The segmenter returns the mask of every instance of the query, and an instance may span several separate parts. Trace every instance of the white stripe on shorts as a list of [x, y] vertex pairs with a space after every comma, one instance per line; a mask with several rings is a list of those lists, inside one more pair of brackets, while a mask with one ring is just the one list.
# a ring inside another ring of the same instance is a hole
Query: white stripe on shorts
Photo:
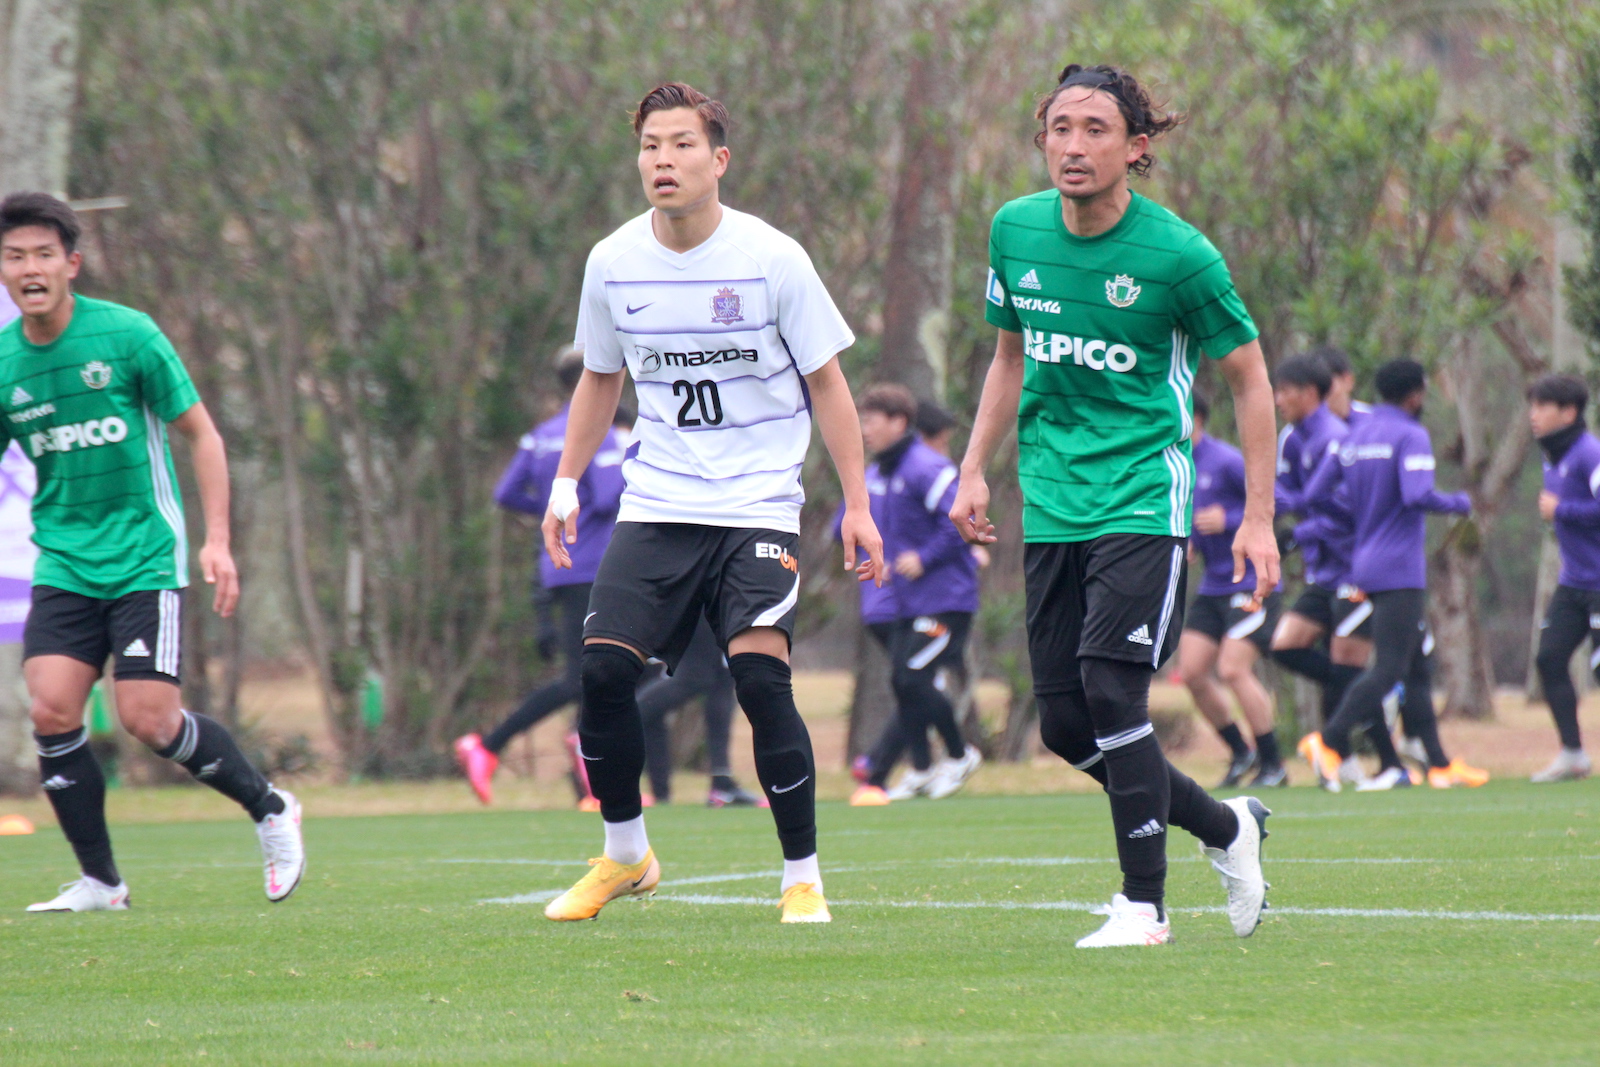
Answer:
[[1182, 546], [1173, 545], [1169, 572], [1169, 578], [1158, 629], [1153, 642], [1152, 657], [1152, 666], [1159, 666], [1161, 653], [1175, 603], [1178, 584], [1184, 553]]
[[779, 604], [761, 613], [750, 625], [754, 627], [774, 626], [796, 605], [798, 598], [798, 592], [800, 581], [797, 573], [791, 591]]
[[1266, 609], [1261, 608], [1242, 619], [1226, 631], [1226, 637], [1237, 640], [1245, 638], [1259, 630], [1264, 623], [1266, 616]]
[[1346, 637], [1351, 636], [1372, 614], [1374, 608], [1370, 599], [1358, 605], [1338, 626], [1335, 631], [1336, 636]]
[[159, 620], [154, 657], [154, 668], [159, 672], [174, 677], [178, 676], [181, 641], [181, 603], [179, 594], [173, 590], [160, 590], [158, 605]]

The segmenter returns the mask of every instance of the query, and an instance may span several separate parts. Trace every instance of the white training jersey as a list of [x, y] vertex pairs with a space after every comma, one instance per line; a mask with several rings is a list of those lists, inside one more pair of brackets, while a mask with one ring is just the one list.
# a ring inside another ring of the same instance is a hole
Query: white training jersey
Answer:
[[667, 522], [799, 532], [803, 494], [800, 475], [811, 437], [810, 405], [804, 379], [855, 340], [800, 244], [756, 217], [724, 207], [722, 221], [710, 239], [686, 253], [671, 252], [653, 236], [650, 211], [630, 221], [595, 246], [587, 261], [575, 342], [584, 349], [586, 368], [610, 374], [628, 366], [638, 394], [637, 455], [624, 463], [625, 488], [617, 521]]

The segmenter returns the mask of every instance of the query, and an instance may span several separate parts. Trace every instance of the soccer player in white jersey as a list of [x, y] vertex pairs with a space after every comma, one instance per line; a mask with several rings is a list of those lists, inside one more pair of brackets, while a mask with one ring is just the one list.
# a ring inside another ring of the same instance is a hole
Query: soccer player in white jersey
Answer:
[[859, 422], [837, 355], [855, 341], [800, 244], [759, 219], [720, 205], [717, 183], [728, 167], [727, 109], [687, 85], [671, 82], [647, 93], [634, 115], [640, 175], [651, 208], [596, 245], [587, 262], [576, 335], [586, 366], [571, 403], [565, 444], [543, 529], [550, 557], [563, 567], [577, 535], [577, 481], [605, 434], [628, 372], [637, 389], [639, 453], [624, 463], [626, 485], [614, 534], [595, 579], [585, 624], [582, 672], [581, 753], [605, 823], [605, 849], [585, 877], [545, 909], [548, 919], [592, 919], [609, 900], [653, 891], [661, 871], [645, 834], [639, 782], [646, 751], [634, 687], [648, 657], [675, 669], [703, 613], [727, 654], [740, 704], [751, 722], [757, 773], [771, 807], [784, 857], [781, 892], [782, 922], [830, 922], [816, 855], [813, 754], [808, 732], [794, 705], [788, 656], [798, 598], [801, 473], [815, 417], [843, 485], [845, 565], [863, 580], [883, 580], [882, 540], [870, 516]]

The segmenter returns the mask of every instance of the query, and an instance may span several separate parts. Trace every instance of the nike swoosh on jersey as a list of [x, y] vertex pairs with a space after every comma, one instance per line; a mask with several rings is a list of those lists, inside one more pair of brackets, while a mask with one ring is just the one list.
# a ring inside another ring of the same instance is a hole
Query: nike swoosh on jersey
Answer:
[[653, 305], [654, 301], [637, 307], [630, 306], [626, 306], [626, 311], [628, 315], [632, 315], [648, 307]]

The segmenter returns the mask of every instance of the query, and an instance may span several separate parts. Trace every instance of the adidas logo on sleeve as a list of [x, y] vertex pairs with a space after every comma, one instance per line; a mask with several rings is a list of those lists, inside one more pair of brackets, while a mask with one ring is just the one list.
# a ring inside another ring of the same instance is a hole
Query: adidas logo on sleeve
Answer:
[[1127, 641], [1148, 646], [1153, 646], [1153, 640], [1150, 635], [1148, 625], [1141, 625], [1140, 627], [1128, 635], [1126, 639]]
[[1152, 819], [1140, 827], [1132, 831], [1126, 836], [1130, 839], [1140, 839], [1153, 837], [1164, 833], [1164, 828], [1157, 820]]

